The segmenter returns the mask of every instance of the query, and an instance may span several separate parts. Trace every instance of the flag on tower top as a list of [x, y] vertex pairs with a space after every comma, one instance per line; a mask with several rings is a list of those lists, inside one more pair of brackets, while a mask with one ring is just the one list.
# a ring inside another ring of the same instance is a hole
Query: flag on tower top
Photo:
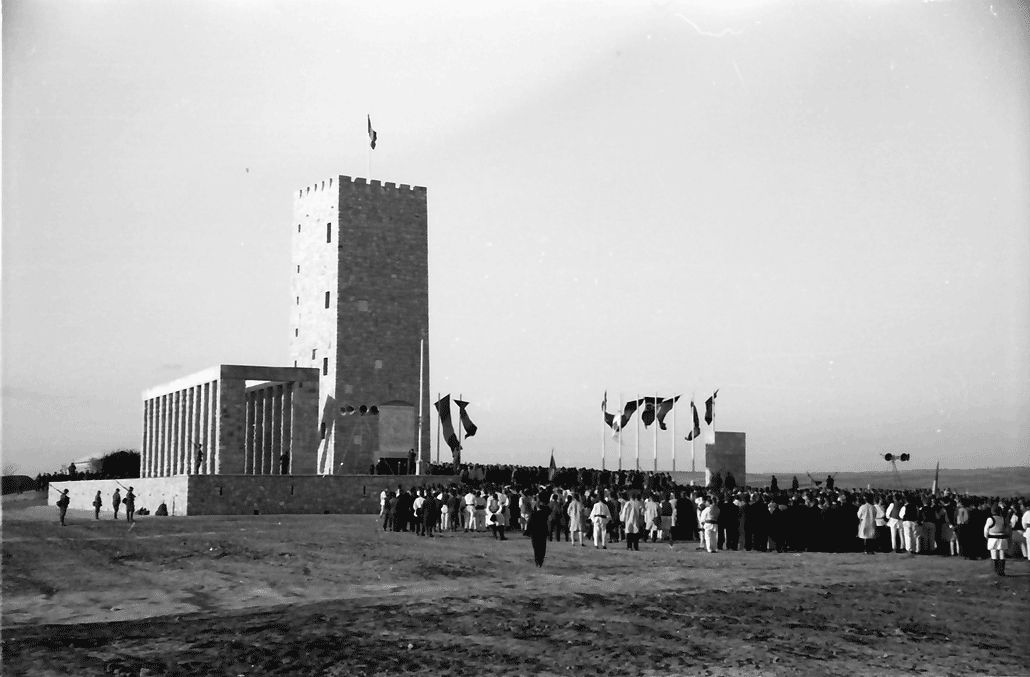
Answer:
[[367, 116], [368, 122], [368, 134], [370, 142], [370, 148], [374, 150], [376, 146], [377, 136], [376, 132], [371, 125], [370, 114]]

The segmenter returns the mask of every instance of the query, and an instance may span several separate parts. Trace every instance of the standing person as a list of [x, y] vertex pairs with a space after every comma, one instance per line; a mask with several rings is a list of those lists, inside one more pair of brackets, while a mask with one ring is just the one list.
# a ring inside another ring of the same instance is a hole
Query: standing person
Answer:
[[890, 542], [891, 550], [896, 553], [900, 553], [905, 551], [904, 544], [902, 519], [901, 521], [900, 514], [903, 504], [900, 495], [894, 494], [886, 512], [887, 518], [887, 523], [890, 533]]
[[701, 512], [700, 518], [703, 526], [703, 544], [708, 553], [714, 553], [717, 551], [719, 509], [714, 496], [704, 498], [704, 506]]
[[901, 508], [900, 517], [902, 524], [902, 530], [905, 550], [909, 553], [910, 556], [914, 556], [918, 550], [917, 538], [919, 531], [917, 520], [919, 519], [919, 510], [916, 504], [906, 498], [904, 503]]
[[495, 539], [502, 540], [506, 540], [505, 531], [508, 521], [508, 511], [505, 509], [507, 502], [503, 492], [499, 491], [490, 495], [486, 508], [489, 515], [487, 521], [494, 534]]
[[599, 499], [594, 504], [589, 515], [590, 519], [593, 523], [593, 537], [595, 549], [600, 548], [607, 549], [608, 535], [608, 523], [612, 517], [608, 506], [605, 501]]
[[520, 525], [523, 535], [528, 535], [528, 523], [533, 509], [532, 504], [532, 500], [530, 496], [530, 490], [526, 489], [520, 492], [519, 504], [520, 518]]
[[422, 520], [421, 535], [431, 537], [433, 537], [433, 532], [436, 527], [439, 520], [439, 507], [433, 496], [432, 491], [427, 491], [422, 506]]
[[[626, 548], [632, 550], [639, 551], [639, 543], [641, 527], [643, 520], [643, 507], [638, 499], [638, 495], [634, 492], [629, 499], [623, 503], [620, 519], [624, 526], [626, 537]], [[624, 492], [623, 497], [627, 495]]]
[[70, 503], [69, 494], [69, 489], [64, 489], [56, 503], [59, 509], [59, 521], [62, 526], [66, 526], [65, 521], [67, 510]]
[[568, 516], [568, 522], [570, 537], [574, 547], [578, 535], [579, 544], [584, 547], [583, 534], [584, 529], [583, 518], [584, 509], [578, 493], [574, 493], [566, 508], [566, 512]]
[[396, 498], [392, 492], [385, 492], [386, 494], [383, 500], [384, 501], [382, 511], [382, 527], [384, 531], [388, 531], [393, 530], [396, 506]]
[[99, 520], [99, 515], [102, 505], [102, 501], [101, 492], [98, 490], [93, 501], [93, 505], [95, 514], [95, 520]]
[[1005, 553], [1008, 548], [1009, 534], [1009, 525], [1000, 506], [996, 504], [992, 510], [991, 516], [987, 518], [983, 531], [983, 535], [987, 540], [987, 547], [997, 576], [1005, 576]]
[[968, 552], [969, 531], [970, 513], [966, 503], [965, 499], [958, 499], [955, 510], [954, 529], [957, 542], [957, 554], [962, 555], [964, 551]]
[[875, 554], [876, 524], [876, 512], [871, 495], [866, 495], [864, 503], [857, 509], [858, 525], [858, 537], [863, 540], [864, 544], [865, 554]]
[[135, 506], [134, 508], [135, 497], [132, 486], [130, 486], [124, 499], [126, 515], [126, 519], [130, 524], [134, 524], [134, 516]]
[[529, 517], [527, 527], [527, 531], [531, 539], [534, 554], [534, 558], [537, 568], [542, 567], [545, 557], [547, 542], [550, 537], [550, 524], [551, 508], [546, 490], [539, 495]]
[[645, 538], [650, 537], [653, 542], [656, 542], [661, 531], [661, 507], [652, 494], [649, 493], [643, 504], [645, 525]]
[[113, 519], [118, 520], [118, 515], [119, 509], [122, 502], [120, 491], [120, 488], [116, 488], [112, 496], [112, 504], [114, 515]]
[[562, 505], [557, 494], [553, 492], [550, 497], [549, 506], [548, 526], [549, 530], [548, 540], [560, 541], [563, 534], [568, 535], [562, 524]]
[[471, 489], [464, 495], [463, 500], [466, 514], [464, 532], [472, 531], [475, 532], [477, 529], [475, 506], [476, 502], [476, 494]]

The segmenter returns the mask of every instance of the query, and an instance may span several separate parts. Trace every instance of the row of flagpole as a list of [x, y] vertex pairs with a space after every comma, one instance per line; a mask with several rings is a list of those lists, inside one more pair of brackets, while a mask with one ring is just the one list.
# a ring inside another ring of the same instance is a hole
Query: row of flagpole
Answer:
[[[659, 430], [667, 429], [664, 421], [667, 415], [672, 411], [671, 432], [671, 470], [676, 471], [676, 445], [677, 441], [675, 429], [676, 417], [674, 407], [681, 395], [670, 398], [663, 398], [657, 395], [640, 397], [625, 402], [620, 392], [619, 411], [613, 414], [607, 411], [607, 391], [605, 391], [602, 404], [601, 469], [606, 469], [607, 459], [607, 429], [611, 428], [613, 437], [618, 440], [618, 471], [623, 469], [623, 433], [628, 422], [639, 409], [641, 413], [636, 417], [635, 428], [635, 469], [640, 470], [640, 423], [649, 428], [652, 423], [657, 423], [653, 441], [653, 471], [658, 471], [658, 444]], [[696, 465], [695, 442], [702, 432], [697, 408], [692, 396], [690, 403], [693, 419], [693, 425], [690, 432], [684, 439], [691, 442], [691, 472], [695, 472]], [[714, 402], [718, 393], [718, 388], [705, 402], [706, 443], [715, 443], [714, 416]]]

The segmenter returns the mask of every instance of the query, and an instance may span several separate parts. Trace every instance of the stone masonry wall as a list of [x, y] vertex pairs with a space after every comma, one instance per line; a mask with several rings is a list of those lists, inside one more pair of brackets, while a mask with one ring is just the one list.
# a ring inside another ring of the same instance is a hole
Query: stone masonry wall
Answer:
[[[152, 515], [163, 501], [166, 505], [170, 515], [187, 515], [188, 492], [188, 480], [190, 476], [182, 475], [170, 477], [139, 478], [115, 480], [91, 480], [50, 482], [48, 494], [48, 504], [54, 507], [55, 519], [57, 512], [56, 504], [61, 490], [68, 489], [70, 502], [69, 509], [89, 511], [91, 520], [95, 494], [99, 489], [102, 499], [101, 518], [110, 518], [113, 514], [112, 494], [120, 487], [122, 498], [127, 493], [126, 488], [131, 486], [136, 497], [135, 509], [146, 508]], [[119, 518], [124, 519], [124, 506], [119, 511]]]

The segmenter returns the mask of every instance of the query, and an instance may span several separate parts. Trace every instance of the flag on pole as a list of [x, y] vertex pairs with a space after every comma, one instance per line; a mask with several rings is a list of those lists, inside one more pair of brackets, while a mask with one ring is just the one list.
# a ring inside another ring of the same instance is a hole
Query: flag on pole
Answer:
[[693, 428], [684, 439], [691, 441], [700, 436], [701, 432], [698, 411], [692, 399], [691, 403], [691, 407], [693, 419]]
[[650, 396], [646, 396], [638, 401], [638, 406], [642, 408], [641, 415], [641, 421], [647, 429], [654, 422], [656, 414], [656, 402], [659, 398]]
[[464, 429], [466, 439], [474, 436], [478, 429], [478, 428], [471, 420], [466, 410], [469, 402], [460, 400], [454, 400], [454, 402], [459, 408], [459, 415], [460, 421]]
[[631, 400], [627, 402], [626, 401], [619, 425], [620, 430], [624, 429], [626, 425], [632, 417], [638, 406], [638, 400]]
[[452, 451], [452, 456], [456, 451], [460, 452], [460, 443], [454, 431], [450, 408], [450, 394], [444, 396], [434, 404], [438, 413], [440, 423], [442, 427], [445, 440]]
[[613, 430], [613, 438], [617, 437], [620, 430], [619, 422], [616, 418], [616, 415], [607, 411], [607, 391], [605, 391], [601, 405], [603, 419], [606, 425]]
[[932, 487], [932, 494], [937, 497], [939, 490], [939, 459], [936, 465], [935, 474]]
[[374, 150], [376, 146], [377, 136], [376, 132], [371, 125], [370, 114], [368, 116], [368, 134], [370, 142], [370, 148]]
[[552, 447], [550, 458], [548, 476], [548, 482], [553, 481], [556, 473], [557, 468], [554, 456], [554, 450]]
[[675, 403], [681, 397], [678, 395], [674, 397], [662, 399], [657, 408], [656, 416], [660, 430], [666, 430], [667, 427], [664, 421], [666, 416], [672, 409]]
[[718, 389], [716, 389], [710, 398], [708, 398], [705, 403], [705, 410], [706, 412], [704, 418], [706, 424], [711, 425], [714, 418], [714, 401], [717, 397]]

